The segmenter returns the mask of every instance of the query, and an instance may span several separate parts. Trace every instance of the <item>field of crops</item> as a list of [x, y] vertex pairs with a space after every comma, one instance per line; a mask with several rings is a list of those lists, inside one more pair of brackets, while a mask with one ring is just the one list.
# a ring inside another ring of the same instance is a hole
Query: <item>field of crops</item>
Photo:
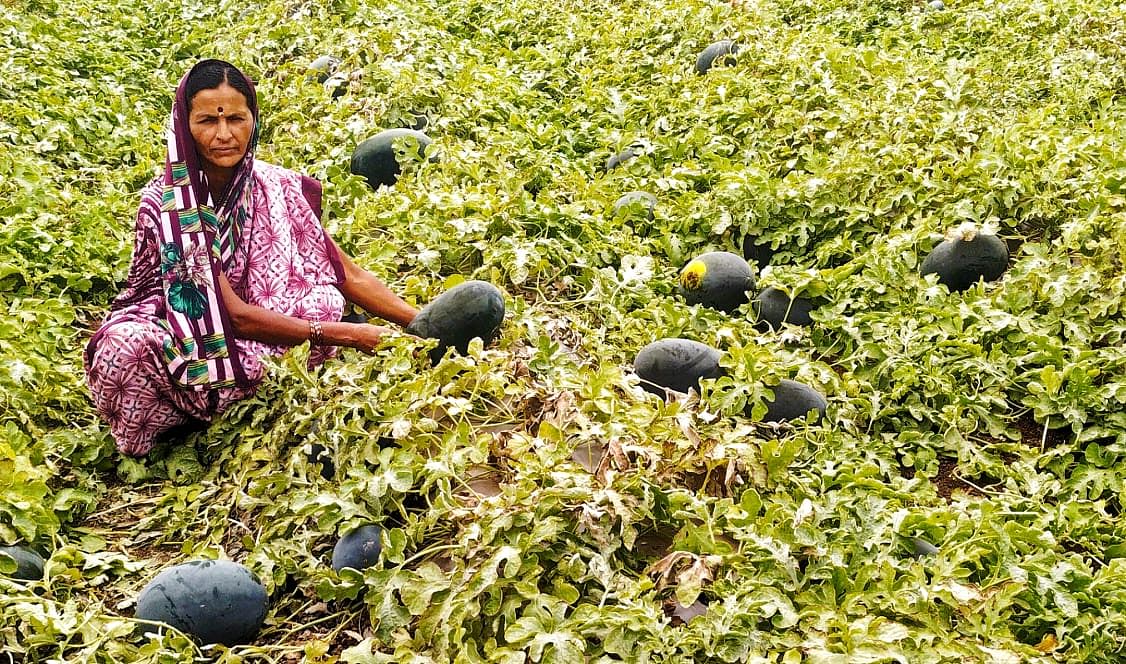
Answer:
[[[1126, 659], [1126, 320], [1126, 6], [1097, 0], [730, 0], [515, 0], [124, 2], [3, 0], [0, 16], [0, 545], [30, 545], [48, 561], [41, 581], [11, 580], [12, 560], [0, 555], [0, 661], [189, 662], [618, 662], [1119, 662]], [[232, 60], [257, 81], [263, 120], [260, 157], [323, 180], [328, 230], [358, 261], [420, 307], [462, 279], [486, 279], [504, 290], [508, 312], [499, 340], [431, 367], [415, 342], [399, 337], [372, 357], [351, 351], [311, 372], [302, 346], [272, 365], [260, 392], [184, 443], [139, 461], [119, 457], [84, 388], [80, 352], [126, 277], [139, 189], [164, 162], [163, 131], [177, 80], [201, 56]], [[197, 558], [229, 558], [253, 569], [270, 595], [266, 623], [253, 645], [208, 648], [133, 620], [136, 594], [161, 568]], [[731, 314], [686, 304], [676, 288], [679, 269], [704, 250], [771, 253], [757, 281], [814, 300], [813, 326], [761, 331], [748, 304]], [[631, 366], [638, 349], [661, 337], [693, 338], [722, 350], [724, 373], [691, 396], [666, 402], [642, 390]], [[918, 268], [946, 231], [968, 221], [997, 231], [1012, 255], [1004, 278], [952, 293]], [[414, 161], [395, 186], [373, 191], [347, 165], [356, 144], [383, 129], [414, 125], [424, 115], [437, 162]], [[789, 377], [815, 387], [829, 399], [824, 423], [761, 423], [772, 386]], [[328, 565], [339, 533], [372, 522], [383, 528], [381, 563], [361, 573]], [[735, 63], [696, 75], [696, 55], [719, 38], [742, 45]], [[617, 197], [634, 189], [657, 197], [652, 221], [638, 204], [613, 213]], [[338, 73], [322, 84], [307, 69], [322, 54], [340, 58]], [[633, 145], [640, 155], [608, 171], [606, 159]]]

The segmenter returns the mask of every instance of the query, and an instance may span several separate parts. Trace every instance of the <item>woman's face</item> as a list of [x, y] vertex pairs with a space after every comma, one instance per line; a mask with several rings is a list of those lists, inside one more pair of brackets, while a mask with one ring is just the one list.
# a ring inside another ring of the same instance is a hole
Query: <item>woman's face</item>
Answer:
[[225, 82], [216, 88], [201, 90], [190, 100], [191, 110], [189, 118], [190, 130], [195, 142], [199, 156], [205, 161], [218, 168], [232, 168], [238, 164], [247, 150], [254, 126], [253, 116], [241, 92]]

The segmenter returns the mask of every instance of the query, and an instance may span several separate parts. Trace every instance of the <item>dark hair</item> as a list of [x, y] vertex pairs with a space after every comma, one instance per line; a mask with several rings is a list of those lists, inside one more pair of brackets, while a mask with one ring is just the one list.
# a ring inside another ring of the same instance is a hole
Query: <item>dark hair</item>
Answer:
[[203, 90], [215, 89], [226, 83], [241, 93], [246, 100], [247, 105], [252, 111], [256, 109], [254, 97], [251, 87], [244, 74], [236, 68], [228, 63], [217, 60], [207, 60], [193, 68], [186, 82], [185, 92], [189, 113], [191, 109], [192, 100], [196, 94]]

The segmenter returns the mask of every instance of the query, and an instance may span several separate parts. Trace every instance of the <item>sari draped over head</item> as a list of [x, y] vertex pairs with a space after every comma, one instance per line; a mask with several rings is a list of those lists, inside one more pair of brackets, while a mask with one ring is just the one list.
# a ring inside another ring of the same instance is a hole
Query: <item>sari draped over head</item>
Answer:
[[[217, 62], [238, 72], [231, 64], [216, 60], [205, 60], [196, 64], [179, 82], [167, 132], [167, 155], [162, 179], [158, 235], [165, 315], [163, 323], [173, 337], [164, 345], [164, 357], [171, 379], [181, 386], [201, 390], [222, 387], [249, 385], [254, 380], [248, 376], [232, 338], [232, 326], [218, 287], [220, 271], [229, 271], [238, 251], [244, 260], [249, 249], [244, 233], [256, 210], [255, 189], [257, 185], [254, 152], [258, 141], [259, 123], [258, 105], [250, 78], [243, 76], [251, 92], [248, 104], [255, 124], [247, 150], [219, 201], [213, 201], [189, 125], [187, 82], [195, 68]], [[321, 187], [317, 181], [300, 175], [300, 190], [319, 227]], [[331, 273], [321, 282], [341, 283], [343, 274], [338, 253], [325, 236], [325, 247]], [[292, 211], [273, 207], [265, 214], [284, 215]]]

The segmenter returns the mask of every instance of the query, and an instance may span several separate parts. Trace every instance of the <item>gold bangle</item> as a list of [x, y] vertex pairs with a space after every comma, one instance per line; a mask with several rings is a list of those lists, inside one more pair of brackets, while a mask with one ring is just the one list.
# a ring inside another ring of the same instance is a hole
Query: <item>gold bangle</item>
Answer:
[[320, 321], [312, 320], [309, 323], [310, 331], [309, 336], [310, 343], [313, 345], [323, 345], [324, 339], [323, 329]]

